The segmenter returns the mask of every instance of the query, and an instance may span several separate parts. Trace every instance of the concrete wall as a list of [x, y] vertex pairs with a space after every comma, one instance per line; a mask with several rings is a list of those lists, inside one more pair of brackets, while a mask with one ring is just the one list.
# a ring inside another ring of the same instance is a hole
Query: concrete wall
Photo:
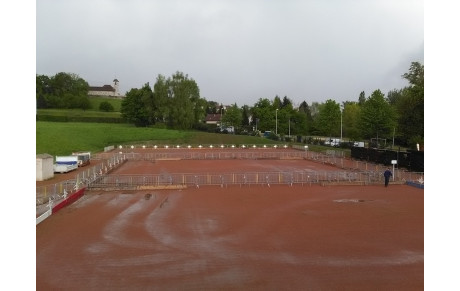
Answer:
[[47, 180], [54, 177], [53, 160], [53, 156], [46, 154], [41, 154], [36, 156], [36, 181], [42, 181]]

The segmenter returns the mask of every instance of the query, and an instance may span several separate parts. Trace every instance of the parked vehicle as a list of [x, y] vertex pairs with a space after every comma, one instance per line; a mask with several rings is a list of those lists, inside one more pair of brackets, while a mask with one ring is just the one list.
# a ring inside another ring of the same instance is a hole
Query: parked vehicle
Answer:
[[327, 139], [324, 144], [327, 145], [331, 146], [336, 147], [340, 146], [341, 140], [342, 139], [336, 138], [330, 138], [332, 139]]
[[73, 156], [56, 156], [56, 162], [53, 166], [53, 169], [55, 173], [65, 173], [69, 172], [78, 168], [78, 158], [79, 157], [71, 155]]
[[77, 156], [78, 158], [78, 167], [82, 167], [87, 165], [90, 164], [90, 152], [76, 152], [72, 153], [73, 156]]

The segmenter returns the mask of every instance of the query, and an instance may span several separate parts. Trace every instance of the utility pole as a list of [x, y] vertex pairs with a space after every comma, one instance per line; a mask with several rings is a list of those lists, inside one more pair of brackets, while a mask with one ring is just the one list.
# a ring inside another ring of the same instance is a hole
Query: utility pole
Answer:
[[277, 115], [278, 109], [277, 108], [275, 112], [276, 120], [276, 124], [275, 133], [277, 136], [277, 129], [278, 125], [277, 120]]

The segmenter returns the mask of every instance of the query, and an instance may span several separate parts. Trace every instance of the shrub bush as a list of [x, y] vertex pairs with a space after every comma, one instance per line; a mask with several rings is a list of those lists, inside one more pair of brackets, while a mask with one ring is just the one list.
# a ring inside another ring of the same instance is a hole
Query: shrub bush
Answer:
[[107, 101], [104, 101], [100, 103], [99, 108], [100, 111], [109, 112], [113, 112], [114, 110], [114, 106], [113, 108], [112, 104]]

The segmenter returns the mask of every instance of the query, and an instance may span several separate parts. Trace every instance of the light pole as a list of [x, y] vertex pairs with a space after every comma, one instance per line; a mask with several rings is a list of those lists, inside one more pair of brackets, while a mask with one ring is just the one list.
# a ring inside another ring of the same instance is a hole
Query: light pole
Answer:
[[220, 110], [220, 129], [222, 133], [222, 105], [221, 103]]
[[278, 109], [276, 109], [275, 114], [276, 120], [276, 124], [275, 135], [277, 135], [277, 126], [278, 128], [277, 123], [277, 115]]
[[394, 128], [393, 135], [393, 139], [392, 148], [393, 150], [394, 144], [395, 130], [395, 126]]
[[289, 120], [289, 138], [290, 136], [290, 131], [291, 133], [290, 128], [290, 117]]
[[342, 119], [343, 111], [343, 105], [340, 105], [341, 121], [341, 125], [340, 138], [340, 142], [342, 142], [343, 134], [343, 120], [342, 122], [343, 118]]

